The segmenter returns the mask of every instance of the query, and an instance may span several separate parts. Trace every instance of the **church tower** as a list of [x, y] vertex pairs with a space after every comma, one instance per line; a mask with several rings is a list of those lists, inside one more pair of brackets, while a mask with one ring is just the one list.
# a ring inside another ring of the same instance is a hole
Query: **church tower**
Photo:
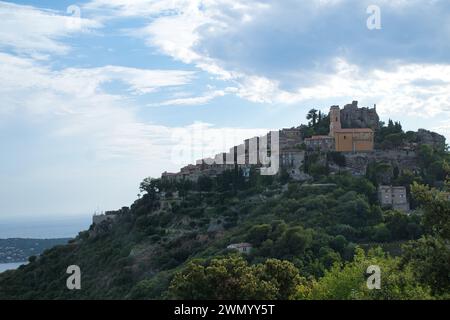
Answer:
[[340, 110], [339, 106], [332, 106], [330, 109], [330, 115], [329, 113], [330, 119], [330, 131], [329, 135], [334, 137], [334, 134], [336, 130], [340, 130], [341, 129]]

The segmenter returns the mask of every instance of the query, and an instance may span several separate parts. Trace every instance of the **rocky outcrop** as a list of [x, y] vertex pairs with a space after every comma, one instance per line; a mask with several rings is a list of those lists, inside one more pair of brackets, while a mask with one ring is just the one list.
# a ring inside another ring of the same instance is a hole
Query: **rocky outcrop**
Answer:
[[392, 150], [383, 151], [381, 150], [377, 150], [370, 153], [345, 153], [344, 155], [346, 159], [346, 169], [350, 171], [353, 175], [365, 175], [367, 167], [370, 163], [377, 161], [389, 164], [394, 168], [396, 167], [404, 170], [406, 169], [414, 172], [419, 170], [418, 163], [417, 155], [414, 151]]
[[346, 104], [342, 110], [341, 108], [340, 115], [342, 128], [370, 128], [374, 130], [378, 129], [380, 120], [375, 108], [365, 108], [367, 107], [359, 108], [358, 105], [358, 101], [353, 101], [352, 104]]
[[440, 150], [444, 150], [445, 146], [445, 137], [437, 133], [433, 132], [423, 129], [419, 129], [417, 133], [417, 142], [419, 145], [424, 144], [429, 145], [436, 149]]

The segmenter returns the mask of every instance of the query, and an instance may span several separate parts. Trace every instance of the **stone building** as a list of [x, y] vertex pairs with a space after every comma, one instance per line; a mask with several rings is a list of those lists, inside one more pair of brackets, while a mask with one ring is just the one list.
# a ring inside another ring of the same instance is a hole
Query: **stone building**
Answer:
[[177, 173], [173, 173], [165, 171], [165, 172], [162, 173], [161, 178], [164, 180], [173, 180], [177, 179], [178, 174]]
[[283, 129], [279, 131], [279, 141], [280, 151], [286, 151], [299, 150], [300, 147], [303, 140], [300, 128], [292, 128], [288, 129]]
[[115, 220], [116, 216], [115, 214], [94, 214], [94, 215], [92, 219], [92, 223], [95, 225], [101, 224], [104, 221], [111, 221]]
[[335, 142], [334, 137], [328, 136], [314, 136], [310, 138], [305, 138], [304, 142], [307, 150], [310, 151], [324, 151], [326, 152], [335, 150]]
[[[161, 179], [174, 180], [179, 180], [188, 179], [194, 181], [198, 180], [199, 176], [206, 175], [212, 177], [216, 176], [227, 170], [231, 170], [237, 168], [241, 169], [244, 176], [248, 178], [251, 167], [255, 167], [261, 171], [270, 169], [275, 175], [278, 171], [279, 167], [286, 167], [291, 174], [298, 174], [303, 163], [305, 150], [301, 150], [301, 145], [303, 141], [300, 128], [290, 128], [277, 131], [272, 131], [263, 136], [246, 139], [243, 143], [233, 147], [227, 152], [220, 153], [211, 158], [205, 158], [197, 161], [195, 165], [192, 164], [184, 167], [177, 173], [164, 172]], [[272, 149], [272, 142], [277, 145], [277, 149]]]
[[[330, 119], [330, 130], [328, 136], [315, 136], [305, 139], [305, 144], [308, 150], [332, 151], [343, 152], [366, 152], [374, 150], [374, 130], [371, 128], [343, 128], [341, 122], [341, 111], [339, 106], [332, 106], [329, 113]], [[355, 105], [357, 109], [357, 102], [351, 105], [352, 111]], [[375, 119], [379, 119], [377, 115]]]
[[369, 128], [342, 128], [341, 123], [341, 114], [339, 106], [332, 106], [330, 109], [330, 131], [329, 136], [334, 137], [335, 143], [335, 151], [342, 152], [350, 152], [373, 151], [374, 147], [374, 133], [373, 129]]
[[385, 186], [381, 185], [378, 189], [378, 198], [382, 207], [392, 207], [393, 209], [400, 210], [405, 212], [409, 211], [409, 205], [406, 188], [403, 186], [393, 187], [395, 186]]
[[234, 250], [236, 250], [240, 252], [241, 253], [248, 254], [250, 253], [252, 249], [252, 245], [249, 243], [237, 243], [235, 244], [231, 244], [227, 246], [227, 249]]

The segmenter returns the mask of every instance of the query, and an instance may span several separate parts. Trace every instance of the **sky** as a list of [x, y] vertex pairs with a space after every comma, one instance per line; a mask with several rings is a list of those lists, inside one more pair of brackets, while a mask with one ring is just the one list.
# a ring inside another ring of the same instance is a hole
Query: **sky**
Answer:
[[[110, 210], [130, 205], [137, 197], [140, 181], [147, 176], [158, 177], [164, 171], [177, 171], [181, 166], [223, 151], [247, 138], [263, 134], [272, 129], [297, 126], [306, 122], [305, 115], [311, 108], [327, 111], [331, 105], [344, 105], [358, 99], [360, 106], [376, 106], [382, 120], [399, 120], [406, 130], [429, 129], [450, 137], [450, 3], [446, 0], [310, 0], [306, 1], [248, 0], [118, 0], [52, 1], [28, 1], [0, 2], [0, 220], [23, 217], [90, 215], [95, 211]], [[379, 28], [373, 28], [368, 21], [379, 21]], [[379, 11], [367, 10], [375, 6]]]

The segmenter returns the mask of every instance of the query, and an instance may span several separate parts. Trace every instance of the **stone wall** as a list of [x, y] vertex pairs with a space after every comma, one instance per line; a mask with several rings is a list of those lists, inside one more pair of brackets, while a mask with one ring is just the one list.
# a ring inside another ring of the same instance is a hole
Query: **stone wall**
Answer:
[[414, 151], [392, 150], [377, 150], [370, 153], [344, 153], [346, 160], [346, 167], [352, 174], [359, 175], [365, 175], [368, 164], [375, 161], [389, 163], [393, 167], [397, 167], [403, 170], [407, 169], [413, 172], [419, 170], [418, 165], [417, 156]]
[[102, 214], [100, 215], [94, 215], [92, 220], [94, 225], [97, 225], [103, 222], [103, 221], [114, 220], [116, 217], [116, 215], [111, 215], [113, 214], [108, 215]]

